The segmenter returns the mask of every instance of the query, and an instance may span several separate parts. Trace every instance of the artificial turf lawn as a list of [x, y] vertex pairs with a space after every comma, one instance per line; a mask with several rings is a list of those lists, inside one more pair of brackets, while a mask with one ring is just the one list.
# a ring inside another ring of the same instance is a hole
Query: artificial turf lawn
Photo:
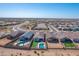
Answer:
[[75, 44], [73, 43], [64, 43], [65, 47], [75, 47]]
[[35, 48], [37, 46], [38, 42], [33, 41], [32, 46], [33, 47]]

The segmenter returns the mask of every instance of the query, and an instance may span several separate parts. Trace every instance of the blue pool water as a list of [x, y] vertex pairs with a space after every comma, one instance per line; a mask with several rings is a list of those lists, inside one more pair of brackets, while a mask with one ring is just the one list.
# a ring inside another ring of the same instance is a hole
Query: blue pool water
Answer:
[[39, 48], [43, 49], [44, 47], [44, 43], [40, 43], [39, 46]]

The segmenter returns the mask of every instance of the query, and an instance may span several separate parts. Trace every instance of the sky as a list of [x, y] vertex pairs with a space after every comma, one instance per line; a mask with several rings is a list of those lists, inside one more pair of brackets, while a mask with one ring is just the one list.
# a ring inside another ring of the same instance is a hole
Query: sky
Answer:
[[79, 18], [79, 4], [77, 3], [0, 3], [0, 17], [10, 17], [14, 18], [16, 17], [19, 18], [17, 17], [24, 18], [22, 17], [29, 18]]

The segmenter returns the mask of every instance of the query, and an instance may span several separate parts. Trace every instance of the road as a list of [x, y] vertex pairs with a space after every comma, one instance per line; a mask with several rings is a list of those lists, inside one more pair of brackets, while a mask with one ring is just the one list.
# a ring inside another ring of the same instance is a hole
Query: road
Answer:
[[23, 25], [27, 24], [25, 21], [24, 23], [17, 25], [12, 28], [13, 31], [27, 31], [25, 30], [21, 28], [19, 28]]
[[52, 25], [50, 24], [48, 24], [48, 26], [50, 31], [54, 31], [59, 32], [59, 30]]

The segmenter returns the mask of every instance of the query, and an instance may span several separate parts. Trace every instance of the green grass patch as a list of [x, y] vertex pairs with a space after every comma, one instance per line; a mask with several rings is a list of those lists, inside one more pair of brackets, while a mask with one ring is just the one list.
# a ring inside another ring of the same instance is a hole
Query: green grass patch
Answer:
[[32, 46], [33, 47], [35, 48], [37, 46], [38, 42], [33, 41]]
[[64, 43], [65, 47], [75, 47], [75, 44], [73, 43]]

